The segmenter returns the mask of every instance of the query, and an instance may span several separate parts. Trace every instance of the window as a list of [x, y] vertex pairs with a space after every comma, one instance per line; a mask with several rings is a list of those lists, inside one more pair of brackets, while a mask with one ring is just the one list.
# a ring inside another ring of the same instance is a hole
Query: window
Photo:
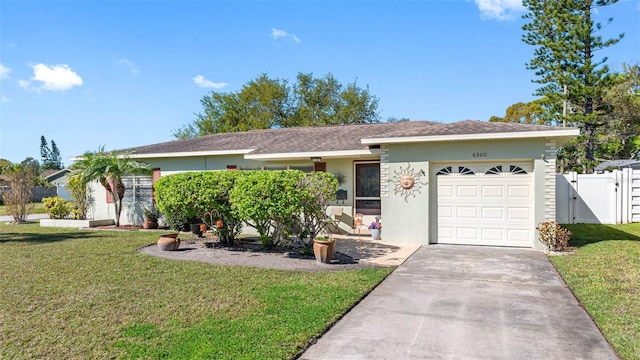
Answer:
[[510, 165], [510, 173], [513, 174], [527, 174], [527, 172], [525, 170], [518, 166], [512, 165]]
[[312, 165], [293, 165], [289, 166], [289, 169], [298, 170], [302, 171], [306, 173], [309, 173], [314, 171], [314, 166]]
[[285, 165], [264, 165], [264, 170], [270, 170], [274, 171], [281, 170], [286, 170], [289, 168]]
[[125, 194], [123, 199], [123, 203], [129, 203], [140, 202], [151, 203], [153, 198], [152, 176], [144, 176], [134, 175], [132, 176], [126, 176], [122, 178], [122, 181], [125, 186]]
[[436, 175], [447, 175], [452, 173], [452, 169], [450, 166], [448, 167], [443, 168], [436, 173]]
[[466, 175], [474, 175], [474, 172], [470, 169], [466, 167], [462, 166], [459, 166], [458, 169], [459, 174]]
[[315, 166], [311, 165], [256, 165], [252, 165], [254, 166], [248, 165], [250, 166], [237, 166], [237, 169], [242, 171], [253, 170], [298, 170], [305, 172], [313, 172]]
[[495, 166], [486, 171], [486, 173], [484, 174], [491, 175], [497, 175], [501, 173], [502, 171], [502, 165], [497, 165], [499, 166]]
[[380, 185], [380, 163], [355, 163], [355, 212], [364, 214], [365, 215], [381, 215]]

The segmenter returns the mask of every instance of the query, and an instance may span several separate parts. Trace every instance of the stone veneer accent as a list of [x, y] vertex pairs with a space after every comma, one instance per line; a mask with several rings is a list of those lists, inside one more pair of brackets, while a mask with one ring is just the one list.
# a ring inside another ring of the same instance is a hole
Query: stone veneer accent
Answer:
[[385, 198], [389, 197], [390, 190], [389, 187], [389, 161], [388, 156], [389, 158], [388, 152], [389, 150], [387, 145], [381, 145], [380, 148], [381, 151], [380, 156], [380, 197]]
[[556, 185], [556, 140], [547, 140], [545, 143], [545, 185], [545, 192], [544, 215], [545, 221], [556, 221], [556, 205], [555, 201]]

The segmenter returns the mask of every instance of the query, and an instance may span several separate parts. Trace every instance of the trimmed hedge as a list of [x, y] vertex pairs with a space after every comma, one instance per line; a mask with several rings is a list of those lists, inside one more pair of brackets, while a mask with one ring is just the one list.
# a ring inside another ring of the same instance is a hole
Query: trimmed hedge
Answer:
[[223, 220], [224, 225], [222, 229], [218, 228], [223, 243], [227, 238], [233, 241], [232, 233], [238, 233], [241, 221], [258, 230], [265, 249], [277, 245], [281, 238], [293, 233], [303, 238], [313, 238], [325, 225], [326, 209], [330, 201], [334, 199], [339, 184], [332, 174], [323, 172], [305, 173], [298, 170], [285, 170], [283, 171], [215, 171], [179, 173], [161, 177], [155, 184], [155, 193], [158, 209], [162, 212], [172, 228], [182, 230], [196, 219], [209, 220], [212, 226], [218, 219]]
[[[233, 171], [207, 171], [205, 172], [191, 172], [179, 173], [161, 177], [154, 185], [156, 203], [159, 209], [164, 215], [170, 227], [176, 230], [189, 230], [189, 224], [208, 220], [215, 223], [216, 220], [221, 219], [233, 228], [240, 222], [233, 215], [229, 201], [229, 190], [233, 187], [235, 180], [242, 173]], [[213, 219], [209, 218], [206, 214], [212, 212], [218, 216]]]

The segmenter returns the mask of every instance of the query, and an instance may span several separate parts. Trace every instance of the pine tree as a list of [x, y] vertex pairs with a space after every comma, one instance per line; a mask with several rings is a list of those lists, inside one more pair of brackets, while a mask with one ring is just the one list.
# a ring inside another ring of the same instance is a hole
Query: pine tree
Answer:
[[42, 170], [59, 170], [63, 168], [60, 152], [54, 140], [51, 141], [51, 147], [50, 149], [46, 139], [42, 134], [41, 139], [40, 151], [41, 155], [41, 166]]
[[48, 169], [48, 160], [51, 156], [51, 152], [46, 139], [43, 134], [40, 139], [41, 144], [40, 145], [41, 161], [43, 168], [44, 169]]
[[[534, 82], [541, 84], [534, 95], [543, 97], [551, 103], [550, 108], [563, 109], [559, 105], [565, 101], [569, 108], [566, 119], [580, 127], [584, 137], [584, 158], [588, 163], [587, 168], [593, 166], [596, 131], [604, 122], [600, 117], [599, 109], [604, 92], [610, 83], [609, 68], [605, 65], [606, 57], [598, 61], [594, 58], [595, 52], [613, 45], [622, 39], [624, 33], [612, 39], [603, 40], [597, 33], [604, 27], [601, 23], [595, 23], [592, 17], [594, 9], [615, 4], [619, 0], [524, 0], [523, 5], [530, 11], [522, 17], [528, 22], [523, 25], [524, 34], [522, 38], [525, 43], [536, 47], [533, 59], [527, 64], [527, 68], [535, 71], [537, 78]], [[613, 21], [609, 18], [606, 25]], [[556, 118], [564, 118], [558, 114]]]
[[60, 152], [55, 141], [51, 140], [51, 154], [50, 159], [55, 169], [59, 170], [63, 168], [64, 167], [60, 153]]

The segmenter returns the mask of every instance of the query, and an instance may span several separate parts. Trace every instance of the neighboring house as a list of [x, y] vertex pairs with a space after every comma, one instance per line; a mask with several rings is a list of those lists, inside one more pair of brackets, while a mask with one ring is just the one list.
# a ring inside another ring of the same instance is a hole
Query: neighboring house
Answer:
[[603, 172], [607, 171], [611, 169], [615, 169], [620, 170], [624, 168], [640, 169], [640, 161], [633, 159], [624, 159], [622, 160], [611, 160], [605, 161], [597, 165], [594, 169], [595, 172]]
[[[385, 242], [429, 244], [434, 243], [509, 246], [544, 248], [536, 238], [535, 226], [541, 222], [555, 220], [555, 189], [556, 149], [579, 134], [579, 129], [508, 123], [468, 121], [447, 124], [419, 121], [406, 122], [275, 129], [220, 134], [124, 149], [132, 157], [149, 163], [155, 168], [153, 177], [130, 177], [127, 182], [128, 190], [122, 223], [141, 222], [140, 203], [151, 201], [153, 179], [177, 172], [209, 170], [298, 169], [305, 171], [342, 172], [346, 181], [339, 187], [347, 192], [346, 200], [338, 200], [332, 205], [342, 208], [344, 227], [348, 228], [355, 213], [365, 214], [365, 225], [376, 216], [381, 216], [383, 225], [382, 237]], [[95, 187], [96, 217], [113, 217], [113, 206], [108, 203], [104, 188]]]
[[57, 196], [64, 198], [66, 200], [73, 200], [70, 194], [67, 190], [66, 185], [67, 185], [68, 175], [71, 171], [70, 169], [62, 169], [51, 173], [46, 176], [45, 179], [50, 185], [56, 188], [56, 192]]

